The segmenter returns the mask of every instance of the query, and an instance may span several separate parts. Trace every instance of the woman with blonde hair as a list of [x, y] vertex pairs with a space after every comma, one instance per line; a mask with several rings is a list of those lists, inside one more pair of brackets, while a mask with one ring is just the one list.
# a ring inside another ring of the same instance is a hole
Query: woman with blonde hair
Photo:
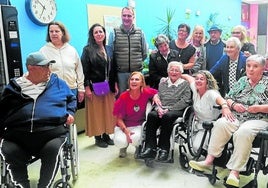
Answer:
[[128, 89], [122, 93], [115, 103], [113, 113], [116, 118], [116, 126], [114, 132], [114, 142], [116, 147], [120, 148], [119, 157], [123, 158], [127, 156], [126, 149], [130, 143], [137, 148], [135, 154], [139, 154], [137, 149], [140, 144], [141, 138], [142, 128], [142, 124], [145, 120], [145, 114], [147, 102], [152, 99], [155, 104], [161, 105], [160, 101], [156, 95], [157, 94], [157, 90], [147, 87], [146, 88], [145, 79], [141, 72], [132, 72], [128, 80], [129, 89]]
[[196, 25], [193, 30], [192, 34], [190, 38], [190, 42], [195, 48], [196, 49], [195, 54], [195, 63], [192, 69], [191, 68], [191, 73], [194, 73], [198, 71], [199, 70], [205, 70], [206, 68], [206, 51], [204, 46], [205, 40], [204, 27], [200, 25]]
[[238, 25], [234, 27], [233, 28], [231, 33], [233, 37], [237, 37], [240, 41], [242, 46], [241, 51], [242, 52], [247, 56], [247, 57], [251, 55], [256, 54], [256, 52], [254, 44], [253, 44], [249, 42], [247, 37], [248, 35], [247, 36], [247, 31], [246, 27], [245, 27], [242, 25]]
[[[222, 112], [223, 116], [231, 113], [224, 98], [219, 94], [217, 82], [213, 76], [209, 71], [205, 70], [200, 70], [192, 76], [186, 74], [182, 75], [182, 78], [186, 79], [190, 84], [191, 89], [193, 93], [193, 106], [195, 114], [195, 123], [193, 131], [193, 149], [196, 153], [200, 146], [201, 140], [204, 134], [204, 130], [201, 124], [206, 121], [209, 122], [217, 120]], [[208, 142], [208, 137], [207, 135], [203, 148], [207, 150]], [[222, 106], [220, 111], [219, 108], [215, 108], [215, 106]]]

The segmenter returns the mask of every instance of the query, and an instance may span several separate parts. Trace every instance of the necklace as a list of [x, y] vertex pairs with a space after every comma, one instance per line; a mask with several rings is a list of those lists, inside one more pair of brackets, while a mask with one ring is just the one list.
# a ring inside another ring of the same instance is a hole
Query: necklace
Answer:
[[183, 49], [183, 48], [179, 48], [179, 57], [180, 59]]
[[140, 106], [137, 104], [135, 104], [133, 108], [134, 111], [137, 112], [140, 110]]
[[188, 44], [184, 41], [183, 43], [181, 42], [177, 39], [176, 41], [176, 45], [178, 49], [179, 55], [178, 54], [179, 58], [180, 58], [184, 48], [186, 48]]

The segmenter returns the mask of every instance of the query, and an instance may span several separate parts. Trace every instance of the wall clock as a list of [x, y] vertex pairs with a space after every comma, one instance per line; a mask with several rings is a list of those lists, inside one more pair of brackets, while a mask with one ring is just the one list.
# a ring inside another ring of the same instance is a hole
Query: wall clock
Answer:
[[56, 4], [56, 0], [26, 0], [25, 2], [25, 6], [26, 12], [29, 17], [35, 24], [42, 25], [46, 25], [55, 19], [57, 12]]

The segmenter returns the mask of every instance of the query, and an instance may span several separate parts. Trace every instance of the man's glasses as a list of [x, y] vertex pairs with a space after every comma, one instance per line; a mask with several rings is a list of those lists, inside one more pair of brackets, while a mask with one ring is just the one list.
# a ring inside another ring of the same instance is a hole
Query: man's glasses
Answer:
[[179, 29], [178, 32], [181, 32], [186, 33], [187, 31], [183, 29]]

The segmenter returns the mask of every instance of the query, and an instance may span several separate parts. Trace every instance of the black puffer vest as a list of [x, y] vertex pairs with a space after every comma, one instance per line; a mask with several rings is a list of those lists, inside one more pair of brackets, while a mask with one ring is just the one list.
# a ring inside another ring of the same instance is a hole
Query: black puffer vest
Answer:
[[114, 57], [118, 67], [118, 72], [127, 72], [140, 71], [143, 69], [143, 65], [142, 56], [143, 58], [142, 49], [142, 32], [140, 29], [134, 28], [131, 31], [127, 32], [124, 30], [122, 26], [119, 27], [121, 28], [118, 28], [114, 29], [115, 36], [114, 47]]

